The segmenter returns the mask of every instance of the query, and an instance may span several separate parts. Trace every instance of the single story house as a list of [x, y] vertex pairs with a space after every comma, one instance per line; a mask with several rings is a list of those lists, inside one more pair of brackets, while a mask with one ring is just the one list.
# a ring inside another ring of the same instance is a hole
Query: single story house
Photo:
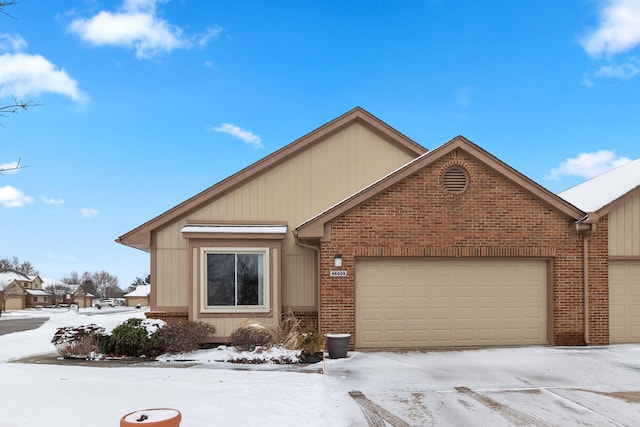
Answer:
[[149, 297], [151, 293], [151, 285], [138, 285], [135, 290], [125, 294], [124, 297], [126, 302], [126, 306], [131, 307], [136, 307], [137, 305], [144, 306], [149, 306]]
[[[243, 319], [250, 318], [265, 323], [276, 323], [288, 310], [323, 333], [350, 333], [352, 349], [511, 345], [608, 345], [617, 322], [637, 322], [640, 315], [624, 320], [612, 320], [610, 305], [610, 263], [639, 261], [638, 211], [633, 211], [636, 227], [631, 252], [612, 248], [623, 237], [611, 232], [611, 226], [628, 227], [611, 217], [623, 205], [599, 210], [586, 209], [551, 192], [460, 135], [430, 151], [359, 107], [335, 119], [119, 237], [116, 242], [150, 253], [151, 291], [149, 316], [170, 321], [182, 319], [207, 322], [216, 326], [215, 341], [225, 342]], [[638, 193], [621, 197], [631, 203], [638, 203]], [[640, 341], [639, 336], [629, 335], [623, 341]]]
[[38, 275], [34, 276], [28, 276], [17, 271], [9, 270], [0, 273], [0, 288], [4, 289], [3, 296], [4, 303], [2, 307], [6, 310], [18, 310], [28, 308], [42, 307], [54, 304], [54, 296], [43, 289], [43, 281]]

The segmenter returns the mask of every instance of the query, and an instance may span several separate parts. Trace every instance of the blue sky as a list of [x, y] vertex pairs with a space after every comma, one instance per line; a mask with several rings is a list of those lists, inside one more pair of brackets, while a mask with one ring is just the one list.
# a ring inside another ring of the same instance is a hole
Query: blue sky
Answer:
[[0, 175], [0, 257], [15, 257], [32, 263], [43, 277], [59, 278], [72, 272], [104, 270], [118, 277], [122, 288], [149, 272], [149, 255], [113, 242], [119, 236], [358, 105], [430, 150], [461, 134], [553, 192], [559, 192], [640, 155], [640, 3], [636, 0], [519, 0], [296, 1], [96, 0], [53, 2], [21, 0], [0, 17], [0, 106], [11, 103], [13, 96], [41, 104], [27, 111], [0, 117], [0, 170], [18, 162], [29, 167]]

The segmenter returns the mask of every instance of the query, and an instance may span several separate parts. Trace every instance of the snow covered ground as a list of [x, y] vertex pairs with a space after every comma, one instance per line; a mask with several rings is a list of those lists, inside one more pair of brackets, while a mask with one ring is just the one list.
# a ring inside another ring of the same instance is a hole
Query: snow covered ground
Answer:
[[67, 365], [13, 363], [17, 359], [56, 351], [50, 341], [57, 327], [95, 323], [109, 330], [133, 316], [143, 317], [141, 310], [116, 311], [87, 309], [80, 312], [44, 309], [3, 313], [0, 322], [22, 316], [50, 316], [49, 320], [37, 329], [0, 336], [0, 426], [64, 427], [79, 426], [105, 427], [116, 426], [125, 414], [147, 408], [174, 408], [182, 412], [182, 427], [235, 426], [368, 426], [367, 420], [376, 425], [405, 426], [574, 426], [637, 426], [640, 418], [640, 345], [570, 348], [535, 347], [419, 352], [350, 352], [349, 357], [303, 366], [259, 365], [235, 365], [216, 361], [228, 349], [201, 351], [182, 356], [191, 362], [176, 362], [169, 356], [160, 361], [128, 366], [106, 367], [86, 361], [83, 366]]

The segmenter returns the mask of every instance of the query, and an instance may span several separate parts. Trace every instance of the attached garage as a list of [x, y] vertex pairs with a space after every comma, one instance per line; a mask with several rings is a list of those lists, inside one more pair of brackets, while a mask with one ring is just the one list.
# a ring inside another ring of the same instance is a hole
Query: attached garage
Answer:
[[21, 310], [25, 308], [24, 296], [13, 296], [5, 295], [5, 310], [9, 311], [10, 310]]
[[610, 294], [609, 298], [610, 310], [610, 341], [612, 344], [619, 343], [636, 343], [640, 342], [640, 261], [610, 261], [609, 270], [609, 288]]
[[548, 261], [535, 259], [358, 259], [355, 268], [356, 348], [409, 348], [451, 346], [521, 345], [547, 344], [547, 305]]

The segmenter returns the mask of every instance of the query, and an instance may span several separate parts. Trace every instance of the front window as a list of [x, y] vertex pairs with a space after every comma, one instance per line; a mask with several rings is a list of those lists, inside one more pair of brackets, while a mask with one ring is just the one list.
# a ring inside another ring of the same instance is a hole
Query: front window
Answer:
[[204, 265], [203, 278], [204, 303], [206, 311], [266, 311], [268, 307], [268, 298], [267, 249], [244, 249], [238, 250], [210, 249], [204, 251], [203, 261]]

